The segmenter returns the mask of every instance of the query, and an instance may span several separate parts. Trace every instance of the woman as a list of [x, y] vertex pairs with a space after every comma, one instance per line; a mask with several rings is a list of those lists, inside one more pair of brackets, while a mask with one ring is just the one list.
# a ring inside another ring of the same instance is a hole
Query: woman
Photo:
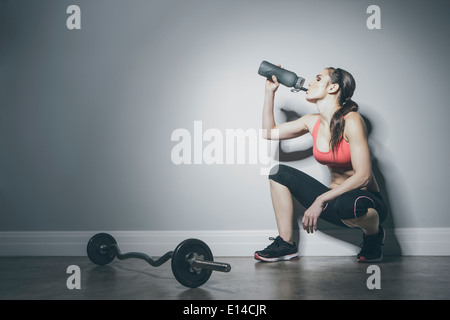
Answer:
[[266, 133], [264, 138], [271, 139], [272, 135], [281, 140], [295, 138], [310, 132], [313, 137], [313, 154], [317, 161], [329, 167], [332, 181], [328, 187], [306, 174], [294, 168], [282, 165], [273, 168], [269, 176], [271, 196], [279, 235], [267, 248], [254, 254], [255, 259], [270, 262], [295, 259], [299, 256], [297, 247], [293, 240], [293, 195], [306, 209], [302, 221], [303, 228], [308, 234], [317, 231], [317, 222], [319, 218], [343, 227], [361, 228], [364, 234], [362, 248], [357, 257], [358, 262], [372, 262], [381, 261], [382, 257], [381, 247], [386, 233], [381, 225], [387, 215], [387, 208], [380, 194], [378, 186], [372, 172], [369, 148], [365, 124], [361, 116], [357, 113], [358, 105], [351, 99], [355, 89], [354, 77], [346, 71], [338, 68], [326, 68], [320, 72], [308, 86], [306, 100], [316, 104], [319, 113], [306, 115], [296, 120], [277, 125], [274, 120], [273, 110], [275, 93], [280, 85], [275, 76], [266, 81], [263, 115], [263, 128]]

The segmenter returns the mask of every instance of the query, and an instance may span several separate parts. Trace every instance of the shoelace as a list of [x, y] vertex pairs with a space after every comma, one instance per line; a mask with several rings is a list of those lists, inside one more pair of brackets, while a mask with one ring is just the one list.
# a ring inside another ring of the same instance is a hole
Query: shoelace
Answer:
[[271, 249], [277, 247], [279, 247], [279, 242], [278, 244], [277, 238], [271, 237], [269, 237], [269, 240], [274, 241], [265, 249]]

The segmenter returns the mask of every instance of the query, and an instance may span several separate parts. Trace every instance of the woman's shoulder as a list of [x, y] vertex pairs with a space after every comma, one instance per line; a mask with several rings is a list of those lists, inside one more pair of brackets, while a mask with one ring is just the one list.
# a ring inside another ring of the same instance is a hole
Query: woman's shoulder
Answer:
[[307, 114], [303, 117], [306, 119], [310, 121], [316, 122], [320, 116], [320, 114], [318, 113], [310, 113], [312, 114]]
[[356, 111], [351, 111], [344, 116], [344, 117], [347, 122], [347, 120], [354, 121], [360, 121], [362, 120], [362, 116]]
[[299, 120], [302, 119], [302, 121], [303, 121], [307, 123], [312, 124], [314, 125], [318, 118], [319, 118], [319, 114], [317, 113], [315, 114], [306, 114], [300, 117]]
[[[305, 122], [309, 128], [313, 128], [316, 124], [320, 116], [318, 113], [310, 113], [312, 114], [307, 114], [303, 116]], [[313, 129], [309, 130], [312, 131], [312, 130]]]
[[353, 132], [362, 130], [366, 132], [367, 132], [367, 130], [365, 122], [363, 118], [359, 113], [355, 111], [350, 111], [345, 117], [345, 126], [344, 130], [345, 132], [344, 134], [351, 131]]

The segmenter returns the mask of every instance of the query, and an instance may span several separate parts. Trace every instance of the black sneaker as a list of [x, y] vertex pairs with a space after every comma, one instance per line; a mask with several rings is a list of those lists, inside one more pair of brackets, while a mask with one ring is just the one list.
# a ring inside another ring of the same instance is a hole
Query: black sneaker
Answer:
[[260, 260], [265, 262], [269, 262], [284, 261], [295, 259], [299, 257], [298, 249], [295, 243], [291, 244], [285, 241], [279, 236], [276, 238], [270, 237], [269, 240], [273, 240], [273, 243], [268, 246], [268, 247], [261, 251], [257, 251], [254, 253], [254, 257], [256, 260]]
[[378, 233], [374, 235], [363, 235], [363, 243], [361, 247], [361, 250], [357, 256], [357, 262], [381, 262], [383, 257], [382, 253], [381, 248], [384, 244], [385, 235], [385, 231], [380, 224]]

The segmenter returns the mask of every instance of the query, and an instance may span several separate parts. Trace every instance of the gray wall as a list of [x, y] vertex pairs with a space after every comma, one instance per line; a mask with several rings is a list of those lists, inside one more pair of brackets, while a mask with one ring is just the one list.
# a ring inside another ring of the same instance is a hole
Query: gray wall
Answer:
[[[262, 59], [278, 63], [310, 80], [324, 67], [335, 66], [351, 71], [358, 83], [354, 98], [371, 127], [370, 139], [376, 172], [392, 211], [390, 227], [450, 227], [447, 202], [450, 185], [448, 140], [450, 136], [448, 95], [449, 1], [249, 1], [198, 1], [190, 0], [154, 1], [2, 1], [0, 8], [0, 231], [113, 230], [217, 230], [274, 229], [275, 225], [266, 177], [260, 174], [260, 164], [205, 165], [174, 165], [170, 155], [177, 142], [171, 141], [172, 131], [184, 127], [193, 134], [194, 121], [202, 121], [203, 129], [260, 129], [264, 81], [256, 72]], [[281, 150], [286, 163], [311, 173], [325, 182], [328, 178], [325, 169], [308, 154], [308, 139], [281, 143]], [[280, 88], [276, 102], [276, 116], [281, 121], [315, 110], [304, 98], [304, 93], [293, 94], [286, 88]], [[375, 3], [381, 7], [381, 30], [368, 30], [366, 7]], [[81, 7], [81, 30], [68, 30], [66, 9], [72, 3]]]

